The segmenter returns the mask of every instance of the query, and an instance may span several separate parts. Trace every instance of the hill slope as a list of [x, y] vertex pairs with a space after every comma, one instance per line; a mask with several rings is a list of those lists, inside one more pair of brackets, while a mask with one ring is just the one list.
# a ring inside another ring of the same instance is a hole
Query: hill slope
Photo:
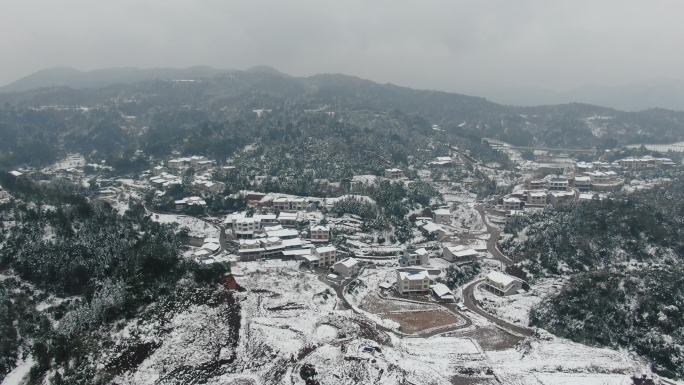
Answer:
[[231, 72], [233, 70], [211, 68], [207, 66], [197, 66], [186, 68], [157, 68], [143, 69], [132, 67], [101, 69], [89, 71], [82, 71], [72, 68], [59, 67], [42, 70], [34, 73], [0, 88], [0, 92], [18, 92], [41, 88], [65, 86], [72, 88], [98, 88], [118, 84], [130, 84], [153, 79], [165, 80], [184, 79], [198, 79]]

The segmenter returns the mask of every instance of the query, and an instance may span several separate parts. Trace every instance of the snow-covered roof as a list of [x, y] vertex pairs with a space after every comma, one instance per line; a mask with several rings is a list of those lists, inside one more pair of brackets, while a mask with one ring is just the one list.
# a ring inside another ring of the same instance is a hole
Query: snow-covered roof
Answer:
[[420, 270], [422, 271], [414, 272], [398, 272], [398, 274], [399, 280], [420, 281], [430, 278], [428, 272], [424, 270]]
[[586, 176], [578, 176], [576, 177], [575, 178], [575, 182], [588, 182], [590, 181], [590, 177]]
[[448, 250], [452, 253], [457, 253], [455, 252], [461, 251], [465, 249], [465, 246], [461, 245], [456, 245], [458, 246], [445, 246], [444, 248]]
[[211, 255], [211, 251], [205, 249], [201, 249], [196, 251], [192, 254], [196, 257], [199, 258], [205, 257]]
[[498, 283], [504, 286], [505, 287], [518, 280], [517, 278], [508, 275], [500, 272], [494, 271], [492, 271], [485, 277], [489, 280], [493, 282]]
[[299, 235], [297, 231], [292, 229], [283, 229], [279, 230], [266, 230], [266, 233], [268, 237], [278, 237], [280, 238], [291, 237]]
[[341, 264], [349, 268], [350, 268], [358, 264], [360, 262], [352, 257], [349, 257], [338, 262], [336, 263]]
[[503, 202], [510, 203], [519, 203], [521, 202], [520, 199], [513, 197], [503, 198]]
[[204, 249], [210, 250], [215, 252], [219, 250], [220, 248], [220, 244], [216, 243], [206, 243], [201, 247]]
[[333, 246], [324, 246], [326, 247], [322, 247], [316, 248], [316, 252], [319, 253], [323, 253], [335, 251], [338, 250]]
[[274, 214], [256, 214], [252, 217], [256, 220], [262, 221], [267, 220], [274, 220], [276, 219], [276, 215]]
[[311, 227], [311, 231], [329, 231], [329, 227], [321, 225], [318, 225]]
[[231, 214], [227, 215], [223, 222], [226, 223], [232, 223], [233, 220], [238, 220], [236, 219], [244, 218], [244, 214], [238, 213], [233, 213], [235, 214]]
[[436, 215], [451, 215], [451, 212], [449, 210], [445, 209], [437, 209], [439, 210], [435, 210], [434, 213]]
[[281, 212], [278, 217], [279, 220], [295, 220], [297, 219], [298, 213], [282, 212]]
[[478, 251], [477, 251], [473, 249], [468, 249], [464, 250], [458, 251], [454, 253], [453, 252], [454, 256], [461, 258], [470, 256], [474, 256], [479, 254]]
[[271, 231], [276, 231], [285, 229], [280, 225], [277, 225], [275, 226], [266, 226], [263, 228], [265, 232]]
[[439, 297], [449, 296], [449, 295], [453, 297], [453, 294], [449, 288], [445, 285], [441, 283], [436, 283], [438, 284], [431, 285], [431, 288], [435, 294]]
[[385, 169], [385, 171], [394, 172], [400, 172], [403, 170], [396, 168], [392, 168], [390, 169]]
[[542, 192], [531, 192], [530, 191], [529, 196], [534, 197], [542, 197], [546, 196], [546, 193]]
[[299, 238], [293, 238], [291, 239], [286, 239], [282, 240], [282, 245], [285, 247], [301, 246], [302, 244], [302, 240]]
[[432, 222], [427, 222], [421, 227], [430, 233], [436, 232], [439, 231], [443, 231], [442, 227]]
[[579, 199], [582, 200], [592, 200], [594, 196], [594, 194], [590, 193], [583, 193], [579, 195]]
[[297, 250], [285, 250], [282, 252], [284, 256], [293, 256], [306, 255], [310, 255], [311, 251], [310, 249], [299, 249]]

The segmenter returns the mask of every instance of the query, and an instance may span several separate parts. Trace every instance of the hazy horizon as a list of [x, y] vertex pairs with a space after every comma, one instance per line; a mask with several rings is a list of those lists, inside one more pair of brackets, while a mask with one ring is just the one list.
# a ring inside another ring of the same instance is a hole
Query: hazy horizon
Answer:
[[323, 3], [306, 0], [295, 0], [285, 3], [265, 2], [225, 4], [217, 1], [190, 3], [179, 1], [124, 1], [92, 4], [83, 0], [66, 0], [62, 2], [9, 2], [0, 18], [2, 65], [0, 84], [7, 84], [40, 70], [55, 67], [70, 67], [85, 71], [117, 67], [160, 68], [181, 68], [199, 65], [230, 69], [245, 69], [258, 65], [267, 65], [294, 76], [308, 76], [320, 73], [342, 73], [378, 82], [410, 87], [462, 93], [480, 89], [528, 87], [562, 91], [590, 85], [616, 86], [662, 78], [679, 79], [684, 55], [678, 48], [684, 43], [684, 27], [677, 16], [684, 10], [684, 3], [668, 0], [642, 2], [633, 0], [594, 2], [550, 3], [537, 0], [503, 1], [481, 3], [438, 1], [418, 4], [402, 1]]

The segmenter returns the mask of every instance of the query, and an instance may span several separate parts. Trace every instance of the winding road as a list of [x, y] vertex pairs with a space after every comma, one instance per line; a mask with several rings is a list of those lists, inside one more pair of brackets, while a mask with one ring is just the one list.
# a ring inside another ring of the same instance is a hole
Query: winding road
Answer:
[[[470, 283], [463, 290], [463, 295], [464, 305], [471, 311], [483, 317], [501, 327], [514, 333], [526, 336], [532, 335], [532, 330], [513, 324], [495, 317], [483, 310], [478, 306], [477, 301], [474, 296], [474, 291], [478, 286], [484, 282], [484, 278]], [[485, 225], [490, 236], [487, 242], [487, 249], [495, 259], [506, 265], [510, 265], [514, 263], [501, 253], [496, 246], [497, 241], [501, 231], [487, 222], [483, 205], [477, 205], [476, 209], [480, 215]]]

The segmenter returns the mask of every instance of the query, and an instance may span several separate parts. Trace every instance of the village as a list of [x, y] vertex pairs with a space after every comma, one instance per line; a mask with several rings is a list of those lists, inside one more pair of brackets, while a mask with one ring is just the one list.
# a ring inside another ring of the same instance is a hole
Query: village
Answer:
[[[261, 274], [305, 274], [311, 281], [328, 288], [337, 297], [333, 310], [348, 311], [381, 330], [405, 337], [453, 336], [472, 339], [480, 351], [495, 352], [515, 348], [516, 344], [536, 332], [527, 327], [527, 312], [544, 296], [560, 287], [558, 282], [543, 281], [531, 286], [517, 269], [510, 267], [513, 261], [498, 250], [496, 243], [506, 221], [566, 202], [609, 198], [612, 191], [653, 187], [664, 180], [629, 180], [624, 176], [635, 171], [678, 167], [671, 159], [650, 157], [628, 158], [609, 163], [562, 160], [557, 163], [520, 162], [515, 173], [479, 163], [455, 149], [449, 156], [438, 157], [421, 169], [415, 169], [419, 180], [431, 184], [441, 195], [430, 207], [412, 210], [410, 217], [412, 226], [411, 242], [402, 243], [389, 232], [380, 234], [366, 228], [363, 217], [349, 213], [335, 214], [332, 210], [340, 200], [351, 199], [374, 203], [371, 197], [351, 194], [338, 197], [312, 197], [246, 190], [231, 195], [244, 199], [245, 208], [226, 215], [212, 216], [207, 213], [208, 202], [225, 193], [224, 177], [240, 173], [239, 167], [232, 165], [217, 166], [215, 161], [202, 156], [172, 158], [144, 173], [137, 179], [83, 175], [84, 166], [99, 171], [111, 171], [106, 164], [87, 164], [81, 155], [72, 154], [66, 160], [43, 171], [60, 174], [91, 188], [90, 181], [96, 180], [98, 197], [124, 212], [132, 202], [144, 202], [146, 195], [162, 201], [172, 189], [182, 186], [194, 194], [175, 199], [169, 210], [162, 212], [145, 203], [150, 219], [165, 223], [176, 223], [186, 242], [183, 257], [201, 264], [225, 263], [230, 266], [230, 274], [221, 281], [230, 289], [247, 288], [262, 290], [249, 281]], [[479, 181], [471, 177], [456, 181], [433, 177], [455, 166], [461, 167], [465, 164], [477, 168], [508, 190], [509, 194], [480, 197], [468, 190]], [[385, 169], [382, 175], [364, 175], [352, 178], [352, 183], [376, 184], [385, 181], [409, 185], [414, 182], [405, 176], [404, 170], [393, 167]], [[470, 270], [473, 278], [462, 285], [450, 285], [450, 275]], [[623, 384], [624, 374], [599, 376], [602, 383]], [[493, 378], [487, 364], [473, 369], [481, 379]], [[625, 359], [603, 352], [603, 363]], [[33, 170], [14, 170], [12, 175], [19, 177]], [[12, 198], [0, 187], [0, 201]], [[624, 364], [619, 371], [633, 370]]]

